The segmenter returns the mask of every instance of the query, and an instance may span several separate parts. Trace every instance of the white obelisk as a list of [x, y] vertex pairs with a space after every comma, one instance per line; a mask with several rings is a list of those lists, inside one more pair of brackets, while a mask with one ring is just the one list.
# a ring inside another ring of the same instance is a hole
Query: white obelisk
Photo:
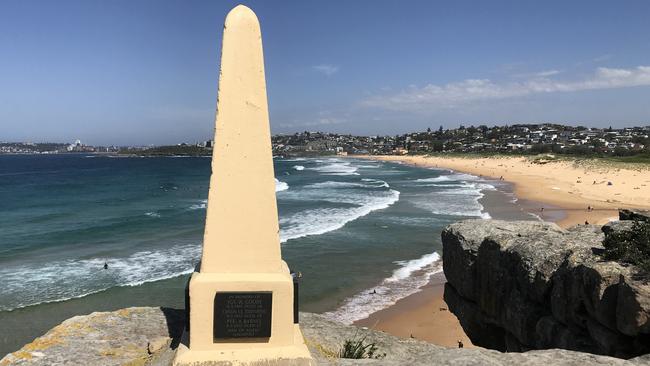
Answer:
[[189, 286], [190, 317], [189, 348], [180, 345], [174, 363], [176, 365], [252, 364], [277, 365], [311, 365], [311, 358], [298, 326], [293, 320], [293, 282], [286, 264], [281, 258], [277, 209], [261, 35], [258, 19], [253, 11], [240, 4], [229, 12], [225, 22], [223, 37], [213, 157], [202, 258], [199, 272], [193, 273]]

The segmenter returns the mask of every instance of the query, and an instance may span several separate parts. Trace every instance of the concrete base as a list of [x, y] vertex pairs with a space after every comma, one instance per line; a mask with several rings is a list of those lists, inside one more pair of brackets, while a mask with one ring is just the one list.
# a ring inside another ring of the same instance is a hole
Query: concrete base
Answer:
[[190, 350], [183, 342], [178, 346], [173, 364], [175, 366], [269, 366], [314, 366], [315, 364], [311, 357], [309, 351], [303, 341], [302, 334], [297, 324], [295, 325], [294, 334], [295, 344], [291, 346], [283, 346], [268, 348], [255, 348], [254, 344], [250, 348], [224, 349], [205, 351], [196, 351]]
[[[190, 330], [184, 334], [175, 357], [174, 366], [253, 365], [313, 365], [311, 356], [302, 336], [299, 326], [293, 323], [293, 282], [286, 265], [282, 260], [278, 273], [194, 273], [189, 283], [190, 314]], [[220, 291], [269, 291], [273, 294], [271, 337], [261, 339], [257, 338], [227, 339], [215, 342], [213, 338], [213, 309], [214, 295]]]

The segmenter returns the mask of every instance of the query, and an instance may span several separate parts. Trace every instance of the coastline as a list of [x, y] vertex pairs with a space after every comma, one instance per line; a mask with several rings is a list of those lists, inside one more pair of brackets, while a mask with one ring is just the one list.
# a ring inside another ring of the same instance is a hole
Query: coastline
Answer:
[[420, 288], [420, 291], [399, 300], [393, 305], [372, 314], [367, 318], [356, 321], [353, 325], [380, 331], [402, 338], [413, 338], [441, 346], [452, 348], [458, 347], [458, 341], [462, 342], [464, 348], [474, 348], [470, 340], [464, 332], [456, 316], [448, 310], [447, 306], [443, 299], [444, 287], [446, 280], [442, 272], [431, 276], [428, 284]]
[[[564, 218], [555, 222], [560, 226], [567, 227], [584, 223], [586, 219], [591, 224], [603, 224], [618, 217], [618, 208], [644, 209], [650, 207], [650, 180], [647, 169], [631, 169], [615, 166], [591, 164], [587, 161], [581, 163], [562, 161], [554, 161], [542, 164], [536, 164], [523, 157], [462, 158], [458, 157], [380, 155], [382, 156], [354, 156], [357, 157], [382, 161], [399, 162], [419, 167], [449, 169], [456, 171], [497, 180], [501, 179], [514, 185], [514, 193], [517, 199], [540, 203], [541, 207], [531, 211], [546, 220], [550, 210], [559, 210], [564, 212]], [[587, 211], [588, 206], [592, 207], [593, 211]], [[543, 210], [544, 205], [552, 206]]]
[[[618, 208], [650, 208], [650, 177], [637, 170], [598, 166], [578, 166], [563, 162], [553, 162], [541, 165], [533, 164], [524, 158], [452, 158], [417, 156], [383, 156], [355, 156], [355, 158], [363, 158], [381, 161], [397, 162], [419, 167], [447, 169], [495, 180], [502, 180], [512, 185], [514, 197], [521, 207], [533, 217], [553, 222], [565, 228], [587, 222], [601, 225], [618, 218]], [[458, 347], [457, 341], [462, 341], [464, 347], [473, 347], [455, 316], [449, 312], [443, 298], [445, 278], [443, 273], [431, 277], [430, 281], [417, 292], [400, 300], [393, 305], [354, 323], [404, 338], [412, 337], [446, 347]], [[595, 183], [583, 184], [582, 181]], [[587, 210], [588, 205], [594, 209]]]
[[[113, 310], [130, 306], [160, 306], [182, 308], [187, 275], [134, 285], [128, 283], [76, 298], [47, 302], [0, 312], [0, 319], [8, 331], [0, 337], [0, 355], [14, 350], [67, 318], [100, 310]], [[445, 279], [442, 273], [431, 276], [429, 271], [416, 270], [417, 282], [410, 280], [409, 296], [403, 297], [393, 305], [371, 314], [368, 323], [363, 319], [354, 323], [405, 337], [412, 337], [449, 347], [457, 347], [457, 340], [462, 340], [465, 347], [471, 347], [454, 315], [447, 310], [442, 298]], [[422, 252], [430, 253], [432, 237], [441, 226], [432, 226], [430, 222], [415, 231], [419, 226], [402, 225], [392, 219], [409, 212], [408, 200], [401, 199], [389, 210], [380, 209], [371, 219], [355, 219], [341, 231], [337, 229], [326, 237], [310, 236], [282, 249], [289, 263], [305, 264], [313, 254], [313, 250], [305, 251], [309, 245], [319, 241], [348, 243], [350, 233], [371, 233], [378, 239], [391, 244], [409, 239], [407, 247], [388, 246], [374, 255], [381, 259], [395, 258], [407, 263], [416, 262]], [[532, 214], [551, 221], [562, 221], [568, 215], [558, 206], [546, 203], [544, 213], [538, 212], [539, 202], [515, 197], [515, 185], [498, 179], [487, 182], [499, 188], [483, 190], [479, 205], [495, 219], [515, 220], [520, 219], [536, 220]], [[347, 284], [332, 286], [338, 278], [347, 278], [336, 271], [330, 271], [327, 265], [318, 268], [321, 274], [319, 280], [328, 286], [322, 296], [309, 296], [308, 288], [314, 289], [314, 277], [305, 278], [305, 290], [301, 295], [308, 295], [303, 303], [303, 310], [322, 312], [337, 304], [339, 299], [346, 299], [375, 284], [378, 270], [355, 272], [356, 287]], [[203, 196], [191, 196], [179, 206], [180, 217], [189, 217], [186, 229], [180, 237], [187, 238], [189, 233], [198, 232], [193, 224], [201, 215], [196, 202], [203, 202]], [[162, 211], [154, 206], [146, 205], [137, 208], [137, 216], [143, 224], [160, 226], [175, 212]], [[325, 253], [339, 262], [350, 260], [349, 267], [358, 266], [365, 250], [362, 246], [354, 246], [355, 254], [342, 256], [325, 247]], [[408, 162], [401, 167], [393, 163], [391, 169], [405, 170], [414, 173], [404, 181], [430, 177], [432, 172], [419, 162], [412, 163], [417, 169], [410, 168]], [[186, 192], [159, 185], [156, 180], [150, 184], [156, 192]], [[184, 187], [199, 183], [174, 177], [172, 187], [179, 185]], [[382, 277], [389, 278], [394, 272], [394, 263], [389, 262]], [[123, 159], [84, 159], [83, 163], [109, 162]], [[296, 177], [292, 162], [284, 165]], [[112, 268], [120, 268], [114, 263], [121, 258], [116, 257], [110, 261]], [[584, 210], [576, 208], [575, 215], [580, 217]], [[425, 197], [428, 202], [436, 199], [435, 195]], [[199, 242], [200, 233], [190, 241]], [[376, 243], [366, 236], [363, 241]], [[348, 172], [353, 180], [360, 178]], [[417, 202], [425, 202], [425, 198], [419, 197]], [[328, 169], [332, 169], [331, 162], [327, 162]], [[443, 221], [454, 220], [453, 215]], [[332, 180], [325, 174], [324, 181]], [[409, 190], [405, 190], [403, 197], [407, 196]], [[152, 211], [159, 216], [149, 216]], [[437, 245], [434, 251], [441, 252]], [[371, 304], [377, 302], [371, 297]], [[131, 159], [137, 163], [141, 159]], [[177, 160], [171, 159], [164, 164]]]

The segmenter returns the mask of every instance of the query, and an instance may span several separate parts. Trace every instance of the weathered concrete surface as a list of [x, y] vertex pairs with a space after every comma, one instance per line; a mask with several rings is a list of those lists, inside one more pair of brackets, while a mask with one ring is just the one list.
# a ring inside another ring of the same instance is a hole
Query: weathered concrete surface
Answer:
[[474, 344], [505, 351], [558, 348], [629, 358], [650, 352], [650, 284], [633, 276], [635, 268], [610, 261], [602, 261], [598, 253], [603, 251], [603, 233], [629, 229], [628, 223], [614, 223], [603, 228], [592, 225], [583, 225], [564, 230], [551, 223], [522, 221], [512, 222], [493, 220], [470, 220], [450, 225], [443, 232], [443, 266], [448, 283], [445, 289], [445, 299]]
[[[104, 312], [71, 318], [20, 350], [0, 360], [1, 366], [18, 365], [42, 366], [47, 365], [89, 365], [108, 366], [119, 365], [170, 366], [184, 325], [184, 312], [180, 310], [153, 308], [131, 308], [112, 312]], [[650, 357], [627, 360], [557, 349], [519, 353], [505, 353], [481, 348], [471, 349], [444, 348], [414, 339], [402, 339], [380, 332], [332, 322], [320, 315], [301, 313], [301, 327], [310, 350], [317, 363], [324, 365], [517, 365], [650, 365]], [[370, 360], [337, 359], [336, 355], [344, 341], [356, 337], [366, 337], [366, 342], [375, 342], [379, 353], [386, 353], [385, 358]]]

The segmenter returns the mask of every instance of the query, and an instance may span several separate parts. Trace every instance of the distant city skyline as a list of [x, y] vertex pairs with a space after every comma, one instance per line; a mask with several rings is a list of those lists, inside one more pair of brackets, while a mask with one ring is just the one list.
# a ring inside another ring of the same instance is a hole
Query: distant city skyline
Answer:
[[[650, 2], [644, 1], [509, 1], [400, 2], [392, 1], [243, 1], [261, 18], [272, 133], [290, 133], [308, 130], [361, 135], [391, 135], [440, 127], [550, 122], [594, 127], [650, 125]], [[236, 1], [28, 1], [8, 0], [0, 5], [0, 141], [69, 142], [79, 139], [91, 145], [157, 145], [201, 141], [212, 137], [217, 93], [219, 59], [223, 20]]]

